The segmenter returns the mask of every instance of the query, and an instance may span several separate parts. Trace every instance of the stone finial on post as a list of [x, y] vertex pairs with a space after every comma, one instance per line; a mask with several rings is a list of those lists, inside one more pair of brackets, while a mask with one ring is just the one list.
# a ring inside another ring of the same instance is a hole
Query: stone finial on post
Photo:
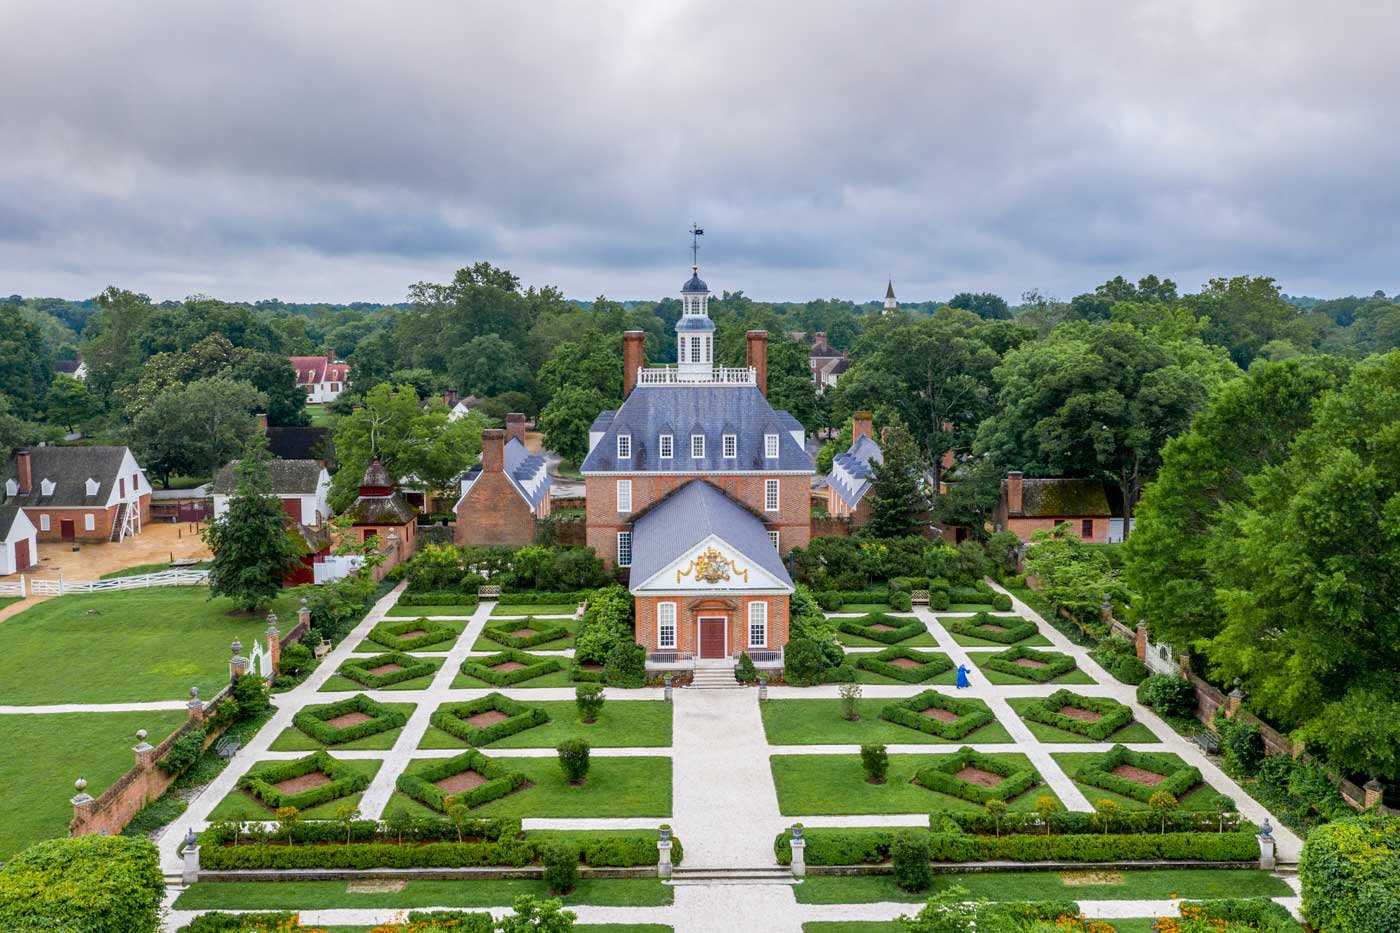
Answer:
[[672, 877], [672, 867], [671, 854], [673, 845], [671, 827], [663, 823], [660, 827], [660, 837], [657, 844], [658, 850], [658, 879], [667, 880]]
[[153, 763], [153, 757], [154, 747], [146, 741], [148, 734], [146, 730], [142, 729], [137, 731], [138, 744], [132, 748], [135, 758], [135, 766], [139, 769], [148, 769]]
[[664, 700], [671, 703], [673, 699], [673, 675], [669, 674], [663, 675], [664, 687]]
[[799, 879], [805, 878], [806, 871], [805, 864], [805, 840], [803, 836], [803, 824], [797, 823], [791, 827], [790, 847], [791, 853], [791, 872], [793, 877]]
[[269, 679], [280, 674], [280, 632], [277, 625], [277, 615], [270, 610], [267, 617], [268, 626], [265, 632], [271, 664], [271, 670], [268, 674]]
[[204, 708], [202, 700], [199, 697], [199, 689], [196, 685], [190, 688], [190, 698], [187, 703], [188, 717], [193, 720], [198, 720], [202, 721]]
[[1364, 808], [1368, 810], [1381, 804], [1384, 796], [1384, 787], [1378, 779], [1373, 778], [1363, 785], [1364, 798], [1363, 802]]
[[309, 629], [311, 614], [308, 605], [308, 601], [306, 597], [301, 597], [300, 604], [297, 613], [297, 627], [303, 631], [302, 638], [306, 637], [306, 633]]
[[92, 814], [95, 802], [95, 798], [86, 793], [87, 781], [81, 777], [74, 782], [74, 786], [77, 792], [70, 800], [73, 810], [73, 816], [70, 826], [70, 835], [81, 835], [85, 834], [87, 824]]
[[1139, 621], [1136, 626], [1134, 642], [1135, 650], [1137, 656], [1139, 660], [1145, 663], [1147, 654], [1148, 632], [1147, 623], [1144, 621]]
[[1234, 682], [1231, 690], [1227, 696], [1225, 709], [1227, 718], [1233, 718], [1237, 713], [1241, 707], [1245, 695], [1242, 689], [1242, 681], [1237, 677]]
[[1112, 601], [1109, 594], [1105, 592], [1102, 596], [1100, 608], [1101, 620], [1104, 624], [1109, 624], [1114, 620], [1113, 613]]
[[231, 680], [244, 675], [249, 671], [249, 660], [241, 656], [243, 648], [241, 641], [236, 636], [230, 647], [232, 655], [230, 662], [230, 676]]
[[758, 698], [760, 702], [768, 700], [768, 684], [766, 675], [758, 675]]
[[198, 838], [192, 827], [182, 842], [182, 856], [183, 860], [182, 875], [182, 883], [188, 885], [198, 881], [200, 870], [200, 863]]
[[1272, 827], [1266, 817], [1260, 828], [1257, 838], [1260, 849], [1259, 867], [1263, 870], [1272, 870], [1276, 867], [1275, 841], [1272, 835]]

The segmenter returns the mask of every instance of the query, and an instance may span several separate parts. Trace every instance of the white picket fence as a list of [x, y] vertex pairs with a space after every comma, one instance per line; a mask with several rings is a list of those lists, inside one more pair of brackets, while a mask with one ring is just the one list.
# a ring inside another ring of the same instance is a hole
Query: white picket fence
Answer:
[[364, 565], [364, 558], [359, 555], [327, 556], [324, 561], [313, 564], [314, 584], [320, 585], [342, 579], [358, 571]]
[[6, 584], [19, 588], [13, 595], [58, 595], [139, 589], [153, 587], [199, 585], [207, 582], [208, 571], [203, 569], [173, 569], [147, 574], [99, 580], [71, 580], [60, 577], [56, 579], [21, 579], [18, 584]]

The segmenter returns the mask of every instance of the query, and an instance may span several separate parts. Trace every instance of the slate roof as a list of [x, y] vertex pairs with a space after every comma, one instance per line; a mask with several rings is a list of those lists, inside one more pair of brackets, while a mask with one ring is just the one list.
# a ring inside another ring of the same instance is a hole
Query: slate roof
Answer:
[[16, 517], [20, 514], [20, 510], [18, 506], [10, 505], [5, 506], [0, 506], [0, 541], [4, 541], [8, 539], [15, 522]]
[[[669, 472], [674, 473], [727, 472], [815, 472], [814, 460], [790, 434], [790, 422], [774, 409], [756, 386], [712, 385], [686, 385], [678, 386], [638, 386], [605, 425], [600, 414], [592, 429], [604, 433], [580, 466], [583, 473]], [[616, 455], [616, 438], [619, 433], [631, 434], [633, 456], [620, 462]], [[658, 457], [659, 436], [665, 433], [674, 435], [674, 456], [664, 461]], [[764, 435], [769, 432], [779, 435], [779, 458], [765, 458]], [[704, 458], [692, 459], [690, 435], [698, 433], [706, 437]], [[737, 458], [723, 458], [722, 435], [736, 433]]]
[[[7, 504], [29, 507], [106, 507], [128, 448], [113, 446], [53, 446], [55, 447], [30, 447], [32, 486], [29, 495], [8, 496]], [[17, 479], [16, 459], [12, 457], [6, 467], [5, 480]], [[86, 495], [86, 480], [91, 477], [98, 481], [99, 485], [96, 495]], [[51, 496], [42, 496], [42, 482], [44, 478], [56, 484]]]
[[[272, 460], [267, 463], [273, 492], [277, 496], [293, 496], [316, 495], [323, 467], [316, 460]], [[233, 495], [237, 486], [237, 468], [241, 461], [236, 459], [222, 468], [217, 475], [210, 490], [212, 495]]]
[[[1024, 478], [1022, 482], [1022, 509], [1018, 512], [1010, 512], [1011, 517], [1042, 518], [1069, 518], [1110, 516], [1110, 508], [1102, 480], [1067, 478]], [[1003, 480], [1003, 495], [1005, 495], [1005, 480]]]
[[703, 331], [715, 331], [715, 324], [707, 315], [683, 315], [677, 322], [674, 328], [676, 332]]
[[708, 287], [704, 281], [699, 278], [698, 274], [698, 270], [695, 270], [691, 277], [682, 287], [681, 292], [709, 292]]
[[873, 479], [872, 462], [883, 464], [883, 455], [878, 445], [869, 437], [862, 435], [846, 451], [834, 456], [831, 473], [828, 479], [831, 487], [852, 509], [858, 504], [869, 489]]
[[[531, 453], [518, 438], [510, 438], [504, 445], [503, 470], [515, 489], [534, 511], [549, 495], [551, 483], [545, 459], [540, 455]], [[462, 489], [463, 497], [469, 492], [482, 473], [481, 464], [476, 464], [463, 476]]]
[[288, 460], [304, 460], [329, 459], [326, 454], [329, 450], [329, 429], [322, 427], [269, 427], [265, 433], [268, 440], [268, 449], [276, 457]]
[[685, 484], [638, 514], [633, 523], [633, 560], [630, 572], [630, 580], [638, 587], [713, 533], [740, 552], [744, 559], [770, 573], [788, 587], [793, 586], [781, 557], [768, 536], [765, 524], [755, 513], [706, 481], [697, 479]]
[[602, 412], [595, 418], [590, 427], [590, 432], [602, 431], [606, 431], [618, 411], [614, 410], [608, 410]]

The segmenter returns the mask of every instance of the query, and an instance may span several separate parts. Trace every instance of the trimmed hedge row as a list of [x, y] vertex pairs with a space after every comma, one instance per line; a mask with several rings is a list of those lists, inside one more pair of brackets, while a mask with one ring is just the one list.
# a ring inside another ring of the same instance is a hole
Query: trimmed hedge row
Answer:
[[[400, 775], [396, 783], [397, 789], [438, 812], [446, 812], [448, 797], [452, 796], [469, 808], [479, 806], [507, 795], [527, 783], [524, 775], [510, 769], [501, 762], [474, 751], [468, 751], [460, 755], [430, 764], [417, 773]], [[444, 779], [467, 770], [474, 770], [488, 779], [483, 784], [457, 795], [447, 795], [432, 783]]]
[[604, 683], [606, 679], [606, 670], [585, 670], [576, 658], [571, 661], [569, 669], [570, 680], [576, 683]]
[[[367, 657], [356, 656], [344, 662], [336, 672], [340, 675], [370, 688], [380, 688], [418, 678], [435, 672], [436, 668], [431, 661], [397, 651]], [[397, 665], [402, 669], [379, 674], [374, 673], [372, 669], [389, 664]]]
[[[468, 702], [442, 705], [431, 714], [430, 723], [439, 729], [479, 747], [549, 722], [549, 716], [541, 709], [514, 701], [498, 693], [492, 693]], [[497, 711], [510, 718], [487, 726], [474, 726], [464, 721], [467, 717], [489, 711]]]
[[[522, 649], [562, 639], [569, 634], [568, 629], [552, 620], [537, 619], [533, 617], [525, 617], [494, 624], [485, 628], [483, 634], [491, 640], [511, 648]], [[526, 628], [534, 629], [534, 634], [525, 636], [516, 636], [511, 633]]]
[[[516, 839], [522, 836], [522, 821], [518, 818], [479, 818], [466, 820], [460, 830], [452, 821], [436, 817], [411, 818], [402, 825], [363, 819], [351, 821], [348, 828], [348, 837], [353, 844], [410, 842], [467, 841], [499, 841]], [[276, 830], [261, 831], [258, 824], [243, 825], [236, 821], [217, 821], [200, 835], [200, 844], [211, 849], [229, 847], [245, 848], [254, 844], [267, 844], [277, 832], [274, 844], [286, 847], [288, 842], [299, 845], [313, 845], [322, 843], [347, 844], [347, 826], [337, 821], [309, 820], [295, 823], [291, 828], [289, 837]]]
[[401, 594], [397, 604], [403, 606], [441, 605], [450, 606], [476, 607], [479, 601], [476, 595], [462, 592], [457, 590], [417, 591], [408, 590]]
[[887, 590], [871, 590], [857, 591], [823, 590], [813, 594], [819, 605], [823, 610], [830, 612], [838, 611], [841, 606], [849, 604], [888, 604], [891, 593]]
[[532, 864], [536, 857], [535, 848], [523, 840], [460, 843], [453, 841], [416, 844], [373, 843], [346, 844], [342, 842], [294, 846], [266, 844], [214, 847], [201, 846], [201, 870], [218, 871], [315, 868], [347, 869], [430, 867], [518, 867]]
[[[464, 660], [460, 669], [462, 673], [479, 679], [498, 687], [506, 687], [557, 671], [563, 666], [561, 660], [553, 657], [539, 657], [511, 648], [485, 657], [469, 657]], [[523, 668], [510, 671], [496, 671], [493, 666], [510, 662], [525, 664]]]
[[[1131, 723], [1134, 718], [1131, 708], [1110, 698], [1090, 697], [1078, 694], [1066, 689], [1061, 689], [1050, 695], [1026, 706], [1020, 712], [1022, 718], [1051, 726], [1096, 740], [1101, 741]], [[1074, 718], [1060, 713], [1060, 708], [1069, 706], [1099, 714], [1102, 718], [1091, 722]]]
[[[370, 776], [357, 771], [322, 750], [300, 759], [278, 763], [253, 774], [246, 774], [238, 780], [237, 786], [251, 794], [265, 805], [273, 809], [292, 807], [303, 810], [364, 790], [370, 783]], [[294, 793], [285, 793], [273, 785], [317, 772], [323, 773], [331, 779], [329, 783]]]
[[498, 605], [563, 605], [571, 603], [576, 605], [586, 601], [593, 595], [593, 591], [589, 590], [570, 592], [540, 592], [502, 593], [498, 600]]
[[[1121, 745], [1116, 745], [1099, 759], [1099, 764], [1082, 766], [1075, 775], [1075, 780], [1147, 803], [1156, 792], [1164, 791], [1179, 798], [1202, 781], [1201, 771], [1167, 754], [1132, 751]], [[1163, 781], [1155, 785], [1140, 784], [1112, 774], [1112, 770], [1124, 764], [1167, 776]]]
[[[197, 916], [190, 924], [180, 928], [179, 933], [256, 933], [273, 930], [289, 933], [313, 929], [299, 924], [297, 913], [288, 911], [233, 914], [215, 912]], [[496, 929], [494, 917], [488, 912], [442, 911], [411, 911], [407, 918], [410, 925], [448, 923], [453, 933], [491, 933]], [[444, 925], [436, 929], [447, 929]]]
[[[1012, 763], [976, 751], [964, 745], [951, 757], [925, 767], [915, 773], [914, 781], [923, 787], [978, 804], [985, 804], [992, 800], [1009, 801], [1042, 782], [1038, 771], [1028, 763]], [[1002, 776], [1003, 780], [991, 787], [984, 787], [956, 777], [956, 773], [970, 766]]]
[[[881, 719], [919, 731], [951, 740], [958, 740], [995, 721], [995, 716], [987, 706], [979, 701], [958, 699], [934, 690], [927, 690], [914, 696], [886, 706], [880, 712]], [[956, 714], [958, 718], [950, 722], [945, 722], [922, 715], [922, 711], [930, 707], [936, 707]]]
[[[994, 654], [984, 660], [983, 666], [991, 670], [1043, 683], [1053, 680], [1076, 669], [1078, 664], [1073, 657], [1059, 653], [1039, 651], [1028, 647], [1019, 646]], [[1046, 667], [1028, 667], [1014, 663], [1021, 659], [1042, 662]]]
[[[919, 619], [901, 619], [881, 613], [871, 613], [859, 619], [843, 619], [836, 625], [839, 631], [860, 636], [875, 641], [892, 645], [927, 632], [927, 626]], [[890, 631], [873, 630], [873, 625], [886, 625], [891, 627]]]
[[[368, 639], [395, 651], [412, 651], [454, 640], [459, 632], [452, 626], [440, 621], [433, 621], [426, 618], [420, 618], [415, 620], [392, 622], [383, 622], [375, 626], [368, 635]], [[405, 633], [422, 630], [425, 634], [411, 638], [402, 637]]]
[[[308, 736], [327, 745], [337, 745], [401, 727], [407, 722], [407, 715], [381, 704], [362, 694], [357, 695], [338, 702], [324, 705], [305, 707], [294, 716], [293, 725]], [[355, 711], [371, 716], [370, 720], [354, 725], [338, 728], [329, 725], [327, 721]]]
[[[873, 654], [861, 654], [856, 661], [856, 667], [894, 679], [913, 684], [924, 682], [953, 669], [953, 663], [946, 655], [922, 652], [911, 648], [892, 647]], [[890, 662], [898, 659], [909, 659], [925, 666], [919, 668], [904, 668]]]
[[[951, 632], [981, 639], [1010, 645], [1039, 633], [1035, 623], [1019, 617], [993, 616], [984, 612], [980, 612], [969, 618], [943, 618], [938, 621]], [[995, 625], [1003, 627], [1004, 631], [987, 630], [984, 625]]]
[[[1103, 834], [1159, 833], [1163, 824], [1171, 832], [1209, 833], [1234, 832], [1257, 833], [1257, 826], [1244, 820], [1234, 809], [1210, 811], [1177, 809], [1162, 814], [1147, 810], [1119, 810], [1106, 825], [1101, 813], [1063, 810], [1052, 811], [1047, 819], [1037, 812], [1005, 812], [998, 818], [984, 810], [970, 811], [935, 811], [930, 815], [929, 828], [933, 831], [948, 832], [951, 825], [965, 832], [976, 834], [1017, 833], [1044, 833], [1047, 828], [1054, 834]], [[1221, 795], [1224, 802], [1231, 803], [1228, 797]]]

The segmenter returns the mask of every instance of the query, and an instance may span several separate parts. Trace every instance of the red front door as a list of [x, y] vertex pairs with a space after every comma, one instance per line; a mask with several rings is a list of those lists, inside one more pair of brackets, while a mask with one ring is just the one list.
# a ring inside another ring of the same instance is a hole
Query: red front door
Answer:
[[74, 520], [60, 520], [60, 536], [62, 541], [69, 542], [74, 541], [76, 537]]
[[15, 547], [15, 570], [18, 571], [28, 568], [31, 562], [29, 550], [29, 542], [26, 538], [16, 542]]
[[698, 620], [700, 631], [700, 658], [724, 658], [728, 656], [726, 640], [727, 619], [722, 617], [703, 617]]

